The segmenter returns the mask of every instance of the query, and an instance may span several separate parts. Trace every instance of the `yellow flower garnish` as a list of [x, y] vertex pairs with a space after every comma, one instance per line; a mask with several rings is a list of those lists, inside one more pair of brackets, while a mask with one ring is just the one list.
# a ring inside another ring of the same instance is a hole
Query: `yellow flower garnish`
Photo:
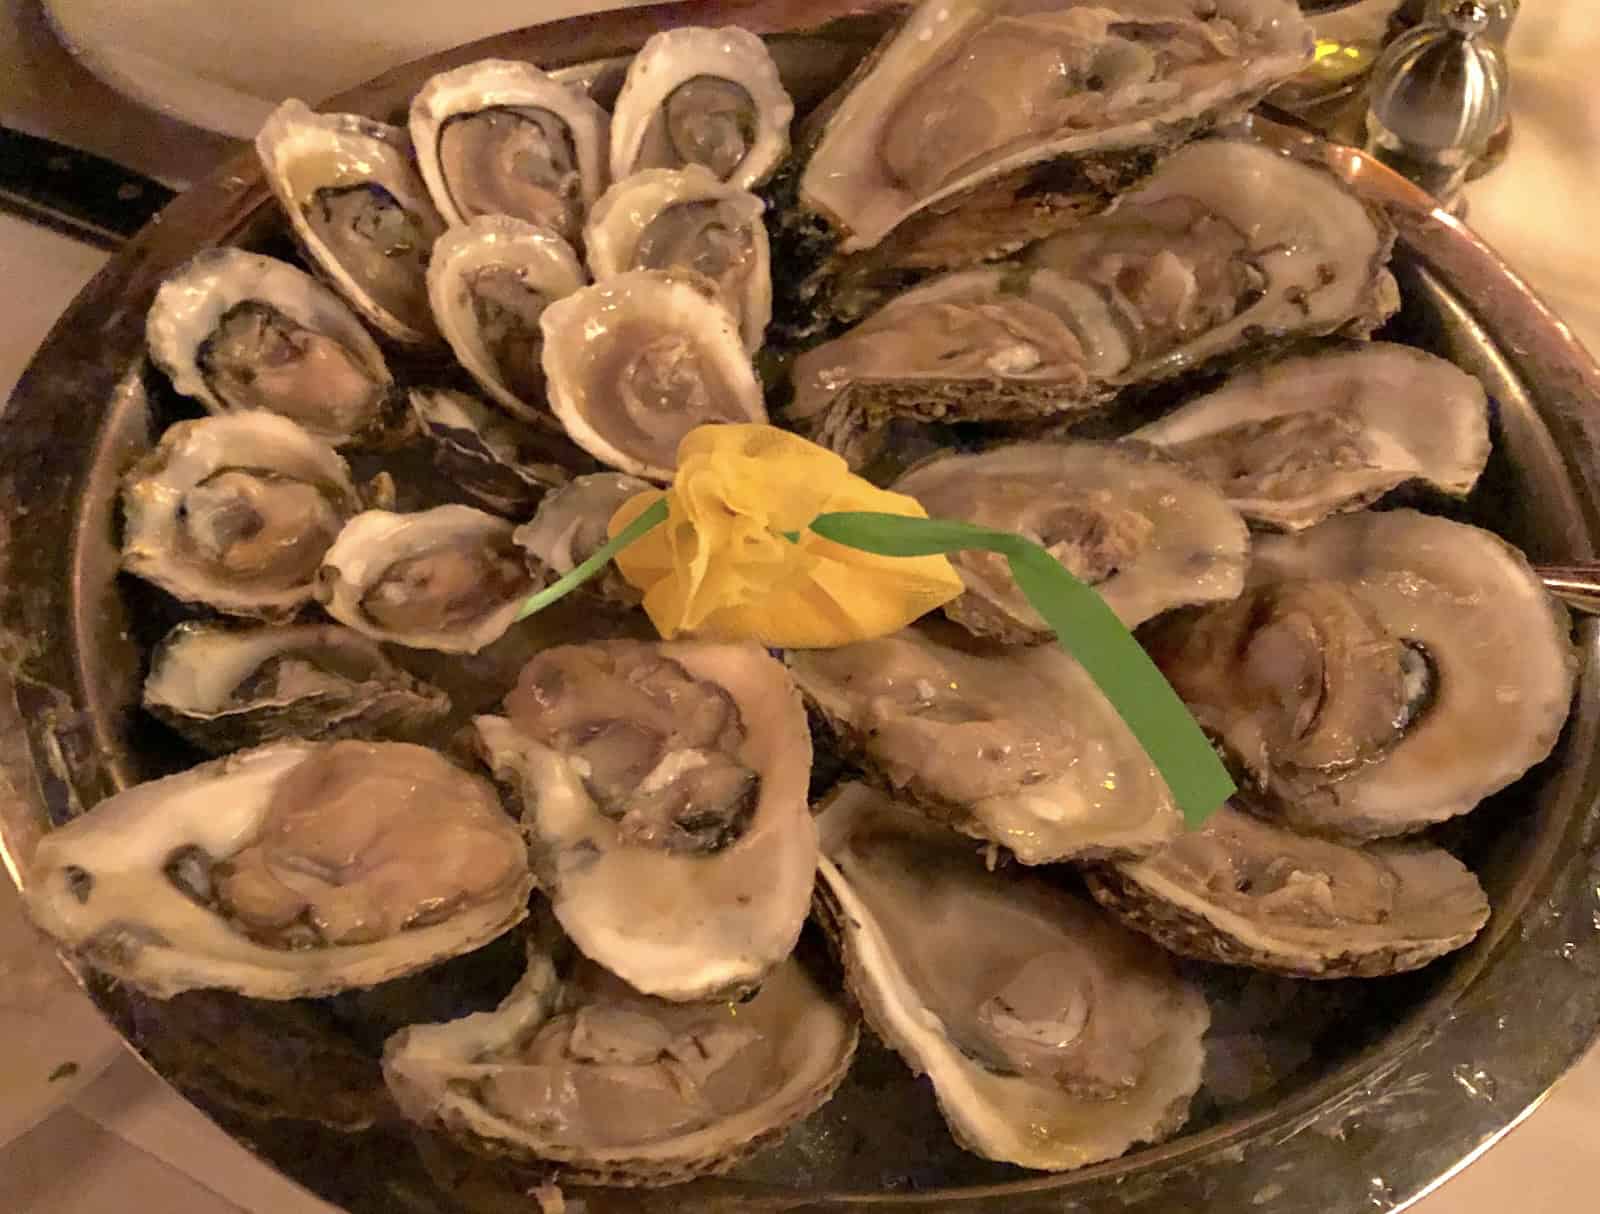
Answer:
[[623, 505], [609, 523], [613, 538], [660, 500], [667, 501], [667, 521], [620, 551], [614, 559], [626, 579], [644, 592], [644, 608], [664, 639], [685, 632], [725, 639], [752, 639], [775, 647], [833, 647], [890, 634], [961, 594], [964, 585], [944, 555], [898, 558], [875, 555], [825, 539], [808, 528], [817, 515], [840, 511], [868, 511], [922, 519], [927, 513], [913, 498], [879, 489], [851, 473], [841, 457], [789, 432], [759, 424], [712, 424], [692, 429], [679, 444], [677, 471], [670, 489], [640, 494]]

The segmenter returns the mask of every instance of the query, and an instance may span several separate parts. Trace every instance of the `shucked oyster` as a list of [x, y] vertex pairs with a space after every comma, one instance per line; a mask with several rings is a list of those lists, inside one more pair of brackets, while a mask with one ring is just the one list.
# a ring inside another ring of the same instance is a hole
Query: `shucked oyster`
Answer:
[[[551, 581], [572, 571], [607, 542], [609, 522], [624, 503], [651, 488], [650, 483], [622, 473], [599, 473], [580, 477], [545, 498], [532, 520], [516, 529], [514, 539]], [[629, 583], [612, 563], [585, 587], [593, 587], [601, 596], [626, 606], [638, 606], [643, 594]]]
[[534, 589], [534, 580], [512, 538], [512, 523], [466, 506], [446, 505], [410, 515], [372, 509], [352, 519], [326, 554], [317, 577], [316, 596], [332, 617], [372, 638], [416, 648], [474, 654], [508, 631], [524, 598]]
[[763, 396], [731, 312], [720, 302], [715, 284], [697, 274], [636, 269], [570, 295], [547, 308], [541, 319], [544, 341], [543, 363], [552, 408], [571, 439], [601, 461], [622, 471], [657, 480], [671, 480], [680, 438], [698, 425], [715, 422], [767, 422]]
[[485, 509], [509, 518], [526, 517], [547, 493], [571, 480], [570, 466], [587, 462], [583, 454], [570, 444], [544, 430], [522, 425], [466, 393], [440, 388], [412, 388], [406, 395], [421, 438], [432, 446], [434, 467], [449, 484]]
[[792, 959], [766, 976], [757, 995], [745, 1002], [674, 1004], [638, 994], [594, 963], [571, 957], [571, 950], [537, 938], [531, 943], [527, 974], [496, 1011], [437, 1025], [418, 1025], [401, 1030], [384, 1047], [384, 1076], [402, 1111], [414, 1120], [458, 1135], [482, 1149], [558, 1165], [563, 1183], [661, 1185], [721, 1171], [779, 1138], [785, 1129], [823, 1103], [843, 1077], [853, 1055], [857, 1033], [852, 1017]]
[[1182, 826], [1169, 790], [1122, 719], [1079, 664], [1054, 645], [1013, 651], [969, 647], [970, 639], [948, 626], [918, 628], [833, 650], [791, 651], [787, 660], [802, 691], [835, 729], [843, 746], [896, 794], [963, 832], [1006, 847], [1027, 865], [1078, 857], [1140, 854], [1171, 838]]
[[284, 209], [294, 233], [324, 275], [384, 336], [406, 345], [429, 344], [437, 339], [423, 278], [430, 249], [444, 227], [409, 159], [409, 144], [404, 132], [356, 115], [315, 113], [292, 98], [278, 107], [263, 126], [255, 141], [267, 180]]
[[455, 767], [430, 750], [401, 743], [286, 741], [240, 753], [122, 792], [42, 839], [27, 875], [25, 903], [38, 925], [90, 964], [160, 998], [195, 988], [221, 988], [268, 1000], [312, 997], [383, 982], [485, 944], [524, 918], [530, 887], [524, 841], [488, 783]]
[[884, 426], [896, 418], [924, 421], [1024, 421], [1098, 406], [1123, 386], [1167, 378], [1255, 347], [1339, 331], [1365, 335], [1398, 305], [1394, 281], [1385, 268], [1392, 234], [1384, 221], [1329, 172], [1249, 141], [1216, 139], [1190, 144], [1166, 160], [1145, 185], [1120, 199], [1115, 209], [1036, 245], [1017, 263], [940, 277], [899, 297], [843, 336], [801, 355], [793, 367], [795, 394], [788, 416], [804, 431], [858, 463], [870, 455]]
[[[951, 518], [1024, 535], [1047, 548], [1068, 570], [1094, 587], [1129, 627], [1175, 606], [1235, 597], [1243, 587], [1248, 541], [1244, 523], [1217, 493], [1165, 459], [1135, 446], [1081, 442], [1015, 444], [976, 455], [933, 456], [900, 479], [892, 488], [916, 498], [932, 517]], [[968, 550], [951, 558], [967, 589], [943, 609], [949, 617], [976, 634], [1013, 642], [1041, 642], [1053, 635], [1014, 582], [1003, 555]]]
[[394, 664], [377, 644], [348, 629], [329, 624], [241, 629], [215, 623], [186, 622], [177, 626], [156, 648], [142, 696], [145, 709], [212, 754], [287, 738], [321, 739], [379, 737], [416, 740], [450, 711], [446, 693], [416, 679]]
[[343, 526], [361, 507], [344, 461], [329, 447], [286, 418], [259, 410], [174, 424], [166, 430], [154, 451], [131, 470], [121, 492], [124, 517], [123, 567], [185, 601], [204, 603], [227, 613], [270, 620], [288, 618], [311, 599], [317, 567]]
[[815, 833], [806, 801], [812, 752], [804, 711], [784, 667], [755, 645], [613, 641], [549, 648], [532, 659], [506, 701], [507, 718], [482, 716], [474, 724], [497, 779], [519, 792], [532, 839], [536, 873], [564, 928], [582, 951], [642, 992], [681, 1002], [752, 987], [793, 949], [809, 905], [816, 866]]
[[963, 1147], [990, 1158], [1038, 1169], [1063, 1171], [1117, 1156], [1136, 1143], [1158, 1141], [1180, 1127], [1200, 1082], [1208, 1011], [1203, 995], [1178, 977], [1163, 953], [1033, 874], [992, 874], [971, 844], [857, 783], [838, 791], [820, 813], [822, 899], [844, 954], [847, 982], [872, 1026], [917, 1072], [928, 1074], [951, 1132]]
[[1490, 906], [1473, 873], [1442, 849], [1422, 843], [1381, 843], [1362, 848], [1302, 836], [1227, 806], [1211, 816], [1201, 830], [1185, 833], [1149, 858], [1092, 868], [1087, 878], [1094, 897], [1130, 924], [1180, 955], [1311, 978], [1372, 977], [1412, 970], [1468, 943], [1487, 922]]
[[717, 283], [723, 301], [738, 318], [747, 351], [759, 350], [771, 312], [772, 285], [767, 233], [762, 219], [763, 203], [755, 195], [722, 182], [710, 172], [696, 165], [680, 170], [648, 169], [614, 184], [596, 204], [585, 230], [586, 259], [597, 281], [634, 269], [692, 269]]
[[1272, 814], [1298, 829], [1364, 838], [1403, 834], [1470, 810], [1483, 798], [1517, 779], [1552, 750], [1569, 710], [1576, 668], [1566, 612], [1547, 592], [1520, 552], [1487, 531], [1407, 509], [1336, 517], [1297, 535], [1257, 537], [1247, 591], [1236, 603], [1158, 621], [1142, 638], [1158, 664], [1199, 720], [1270, 797]]
[[543, 225], [570, 241], [577, 240], [585, 212], [603, 191], [607, 174], [608, 118], [604, 111], [580, 90], [552, 79], [529, 63], [487, 59], [431, 77], [412, 102], [409, 125], [422, 176], [444, 220], [455, 226], [494, 213]]
[[1444, 360], [1415, 348], [1376, 342], [1283, 360], [1232, 377], [1223, 387], [1134, 432], [1132, 437], [1161, 447], [1219, 490], [1250, 521], [1293, 532], [1311, 526], [1330, 514], [1360, 508], [1407, 481], [1420, 480], [1445, 493], [1464, 498], [1482, 472], [1490, 450], [1486, 396], [1476, 379]]
[[764, 182], [787, 153], [793, 106], [763, 41], [741, 28], [682, 27], [654, 34], [633, 57], [613, 111], [610, 164], [612, 180], [619, 182], [640, 170], [698, 165], [737, 188], [747, 189]]
[[317, 437], [336, 445], [375, 439], [386, 426], [392, 378], [381, 352], [351, 310], [332, 292], [305, 273], [285, 263], [230, 247], [202, 251], [162, 283], [147, 319], [147, 343], [153, 360], [171, 378], [175, 390], [199, 400], [212, 414], [261, 409], [291, 418]]

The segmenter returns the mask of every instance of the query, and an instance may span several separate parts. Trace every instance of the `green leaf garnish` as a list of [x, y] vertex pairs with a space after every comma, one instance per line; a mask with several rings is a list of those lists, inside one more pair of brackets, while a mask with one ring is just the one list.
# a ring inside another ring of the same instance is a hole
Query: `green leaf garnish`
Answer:
[[551, 585], [531, 595], [524, 601], [514, 619], [520, 621], [542, 610], [599, 574], [616, 554], [666, 520], [669, 512], [668, 500], [664, 497], [648, 508], [619, 533], [596, 550], [593, 554]]
[[949, 520], [923, 519], [873, 512], [836, 512], [816, 517], [810, 529], [833, 542], [887, 557], [918, 557], [977, 548], [1005, 555], [1018, 587], [1054, 632], [1061, 647], [1086, 669], [1157, 767], [1191, 827], [1199, 827], [1237, 788], [1194, 718], [1134, 637], [1097, 593], [1063, 567], [1047, 550], [1018, 535]]

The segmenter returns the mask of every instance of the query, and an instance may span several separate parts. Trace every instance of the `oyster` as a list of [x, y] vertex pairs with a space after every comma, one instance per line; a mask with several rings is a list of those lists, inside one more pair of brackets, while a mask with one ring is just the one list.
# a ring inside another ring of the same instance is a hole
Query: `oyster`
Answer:
[[1065, 1170], [1116, 1157], [1138, 1142], [1155, 1142], [1177, 1130], [1200, 1083], [1209, 1013], [1202, 993], [1181, 979], [1161, 952], [1034, 874], [993, 875], [971, 844], [856, 783], [834, 793], [819, 815], [821, 898], [843, 952], [848, 983], [871, 1025], [917, 1072], [928, 1074], [951, 1132], [963, 1147], [989, 1158], [1045, 1170]]
[[756, 645], [611, 641], [549, 648], [530, 661], [506, 701], [507, 717], [477, 717], [478, 738], [497, 779], [520, 794], [540, 885], [550, 897], [562, 926], [583, 952], [645, 994], [687, 1002], [750, 988], [792, 951], [808, 910], [816, 866], [815, 833], [807, 803], [811, 748], [804, 709], [784, 668]]
[[1179, 955], [1309, 978], [1375, 977], [1416, 969], [1470, 942], [1489, 919], [1490, 905], [1474, 874], [1444, 850], [1424, 843], [1378, 843], [1362, 848], [1301, 836], [1229, 806], [1212, 815], [1201, 830], [1185, 833], [1151, 857], [1093, 868], [1086, 877], [1093, 895], [1125, 921]]
[[546, 432], [519, 425], [466, 393], [440, 388], [412, 388], [408, 393], [409, 405], [422, 437], [432, 445], [433, 465], [444, 479], [483, 508], [509, 518], [526, 517], [547, 493], [571, 480], [570, 464], [586, 462], [581, 452], [568, 452]]
[[449, 714], [450, 702], [445, 693], [415, 678], [394, 664], [377, 644], [348, 629], [329, 624], [241, 629], [215, 623], [187, 622], [177, 626], [157, 645], [143, 692], [143, 707], [196, 745], [213, 754], [286, 738], [331, 739], [350, 737], [385, 737], [415, 740]]
[[803, 354], [793, 366], [794, 398], [787, 415], [796, 426], [859, 464], [871, 455], [879, 432], [895, 418], [923, 421], [1027, 421], [1097, 408], [1123, 387], [1163, 379], [1234, 356], [1240, 351], [1336, 332], [1365, 335], [1396, 308], [1398, 292], [1386, 266], [1392, 235], [1387, 223], [1326, 170], [1246, 140], [1214, 139], [1191, 143], [1168, 158], [1143, 187], [1121, 198], [1114, 210], [1033, 246], [1019, 262], [940, 277], [899, 296], [846, 334]]
[[680, 438], [698, 425], [714, 422], [767, 422], [763, 396], [731, 313], [719, 301], [715, 284], [697, 274], [637, 269], [623, 273], [552, 304], [543, 314], [544, 361], [551, 407], [572, 440], [602, 462], [620, 470], [655, 480], [671, 480]]
[[[1015, 444], [976, 455], [951, 454], [926, 460], [892, 487], [917, 499], [932, 517], [951, 518], [1024, 535], [1048, 549], [1069, 571], [1094, 587], [1129, 628], [1174, 606], [1234, 598], [1243, 587], [1249, 539], [1243, 522], [1216, 491], [1187, 475], [1179, 466], [1136, 446], [1082, 442]], [[946, 615], [974, 633], [1010, 642], [1040, 642], [1054, 635], [1013, 581], [1006, 560], [999, 554], [969, 550], [951, 556], [967, 590], [944, 608]]]
[[553, 429], [555, 425], [545, 404], [545, 374], [541, 364], [543, 343], [539, 320], [548, 304], [581, 288], [586, 278], [574, 252], [561, 238], [539, 227], [503, 216], [487, 216], [448, 231], [436, 244], [427, 273], [427, 288], [437, 325], [462, 365], [496, 402], [518, 418]]
[[522, 836], [487, 782], [455, 767], [433, 751], [403, 743], [284, 741], [236, 754], [120, 793], [42, 839], [26, 877], [25, 902], [37, 925], [93, 966], [159, 998], [196, 988], [222, 988], [265, 1000], [310, 997], [373, 985], [474, 949], [522, 920], [531, 886]]
[[738, 318], [747, 351], [759, 350], [771, 312], [772, 287], [767, 231], [762, 219], [764, 204], [755, 195], [727, 184], [697, 165], [680, 170], [647, 169], [612, 185], [592, 210], [585, 231], [586, 257], [597, 281], [634, 269], [688, 269], [702, 274], [718, 283], [721, 299]]
[[459, 1136], [479, 1149], [558, 1165], [563, 1183], [661, 1185], [719, 1172], [780, 1138], [786, 1128], [823, 1104], [844, 1076], [856, 1047], [854, 1019], [792, 959], [777, 966], [748, 1002], [676, 1004], [638, 994], [594, 963], [570, 957], [571, 949], [536, 940], [523, 979], [496, 1011], [437, 1025], [405, 1027], [385, 1044], [383, 1073], [399, 1107], [412, 1120]]
[[512, 523], [466, 506], [447, 505], [408, 515], [371, 509], [349, 522], [325, 556], [317, 577], [316, 596], [331, 616], [366, 636], [411, 647], [455, 653], [476, 653], [502, 636], [511, 627], [523, 602], [536, 584], [512, 538]]
[[147, 341], [152, 360], [169, 376], [176, 390], [199, 401], [211, 414], [262, 409], [288, 417], [319, 438], [337, 445], [373, 441], [386, 427], [392, 378], [383, 356], [356, 316], [334, 293], [303, 272], [283, 262], [229, 247], [204, 250], [163, 282], [147, 317]]
[[409, 159], [410, 146], [404, 132], [354, 114], [317, 114], [293, 98], [279, 105], [260, 130], [255, 143], [268, 183], [284, 209], [295, 235], [317, 266], [368, 322], [393, 341], [408, 345], [431, 345], [437, 337], [429, 307], [424, 277], [430, 249], [444, 227]]
[[1361, 508], [1403, 483], [1419, 480], [1450, 496], [1466, 497], [1482, 472], [1490, 451], [1487, 398], [1477, 379], [1444, 360], [1415, 348], [1377, 342], [1281, 360], [1231, 377], [1224, 386], [1135, 431], [1131, 437], [1159, 446], [1214, 486], [1252, 523], [1297, 532], [1334, 513]]
[[1310, 61], [1312, 34], [1291, 0], [1111, 0], [1095, 5], [1033, 0], [929, 0], [919, 5], [847, 83], [836, 106], [824, 107], [788, 222], [801, 230], [801, 245], [846, 255], [824, 270], [841, 275], [851, 298], [829, 300], [847, 316], [857, 315], [883, 282], [994, 258], [1102, 208], [1184, 140], [1243, 114], [1264, 94]]
[[[653, 488], [647, 481], [621, 473], [599, 473], [580, 477], [546, 497], [531, 521], [518, 528], [513, 537], [552, 582], [592, 556], [608, 539], [609, 521], [626, 501]], [[639, 606], [643, 593], [626, 581], [613, 562], [590, 584], [602, 597], [626, 606]]]
[[585, 213], [605, 188], [609, 120], [605, 112], [581, 90], [553, 79], [529, 63], [487, 59], [434, 76], [421, 89], [411, 104], [409, 126], [421, 174], [442, 217], [454, 226], [496, 213], [543, 225], [570, 241], [577, 240]]
[[922, 627], [832, 650], [790, 651], [787, 661], [801, 690], [837, 733], [843, 748], [889, 789], [962, 832], [1006, 847], [1025, 864], [1149, 851], [1177, 834], [1182, 823], [1171, 794], [1126, 724], [1077, 662], [1055, 646], [999, 651], [971, 647], [957, 630]]
[[610, 155], [611, 180], [619, 182], [641, 170], [699, 165], [736, 188], [748, 189], [766, 180], [788, 152], [793, 106], [763, 41], [741, 28], [684, 27], [655, 33], [634, 56], [613, 109]]
[[1271, 814], [1297, 829], [1363, 839], [1402, 834], [1471, 810], [1479, 801], [1518, 778], [1553, 749], [1570, 707], [1576, 668], [1566, 611], [1550, 597], [1520, 551], [1479, 528], [1407, 510], [1336, 517], [1298, 535], [1257, 537], [1247, 591], [1236, 603], [1158, 621], [1142, 637], [1157, 663], [1200, 721], [1269, 796]]
[[344, 462], [333, 449], [284, 417], [258, 410], [177, 423], [166, 429], [155, 449], [131, 470], [123, 486], [123, 568], [158, 585], [182, 601], [204, 603], [227, 613], [269, 620], [286, 619], [311, 600], [317, 567], [342, 527], [361, 507]]

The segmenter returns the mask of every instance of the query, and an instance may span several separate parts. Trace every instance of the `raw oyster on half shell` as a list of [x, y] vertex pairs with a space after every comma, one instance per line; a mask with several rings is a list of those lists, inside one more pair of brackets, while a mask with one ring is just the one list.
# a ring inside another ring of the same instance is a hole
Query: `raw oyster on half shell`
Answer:
[[40, 927], [89, 964], [159, 998], [198, 988], [220, 988], [263, 999], [314, 997], [386, 981], [481, 946], [524, 919], [531, 886], [523, 837], [486, 780], [457, 768], [433, 751], [403, 743], [284, 741], [242, 752], [122, 792], [43, 838], [34, 855], [25, 889], [26, 907]]
[[374, 737], [416, 741], [450, 712], [449, 696], [396, 666], [377, 644], [355, 632], [336, 625], [299, 625], [242, 629], [224, 624], [193, 622], [180, 623], [157, 645], [143, 689], [143, 707], [212, 755], [287, 738], [321, 740]]
[[792, 951], [809, 907], [818, 854], [807, 798], [812, 751], [804, 708], [784, 667], [754, 644], [607, 642], [547, 648], [530, 661], [506, 702], [507, 716], [475, 719], [481, 747], [497, 779], [518, 793], [532, 844], [536, 875], [562, 926], [582, 951], [643, 993], [675, 1001], [708, 999], [752, 988]]
[[317, 568], [339, 532], [361, 506], [344, 460], [330, 447], [285, 417], [257, 410], [176, 423], [164, 432], [154, 451], [133, 467], [123, 485], [122, 568], [158, 585], [182, 601], [203, 603], [230, 614], [269, 620], [286, 620], [312, 599]]
[[[948, 454], [927, 459], [894, 483], [894, 490], [917, 498], [931, 517], [955, 519], [1022, 535], [1045, 547], [1071, 573], [1093, 586], [1129, 628], [1178, 605], [1232, 599], [1243, 588], [1249, 541], [1244, 523], [1217, 491], [1188, 475], [1179, 465], [1136, 445], [1043, 442], [1008, 445], [977, 454]], [[950, 556], [967, 589], [943, 608], [946, 615], [973, 633], [1013, 643], [1042, 642], [1054, 636], [1013, 580], [1004, 556], [970, 549]]]
[[530, 63], [487, 59], [431, 77], [411, 104], [409, 126], [421, 174], [441, 215], [451, 225], [464, 224], [488, 215], [501, 215], [542, 225], [570, 241], [577, 240], [586, 214], [606, 185], [609, 118], [582, 90], [551, 78]]
[[1424, 843], [1387, 842], [1358, 847], [1302, 836], [1228, 805], [1209, 817], [1202, 829], [1183, 834], [1150, 857], [1092, 868], [1087, 877], [1092, 894], [1125, 921], [1179, 955], [1309, 978], [1375, 977], [1416, 969], [1470, 942], [1489, 919], [1489, 902], [1473, 873], [1443, 849]]
[[979, 645], [951, 625], [913, 627], [891, 636], [830, 650], [790, 651], [786, 659], [803, 693], [833, 728], [845, 753], [859, 760], [873, 779], [957, 830], [1007, 848], [1024, 864], [1148, 852], [1180, 832], [1182, 819], [1169, 790], [1127, 725], [1079, 664], [1055, 645], [1013, 650]]
[[147, 318], [147, 343], [153, 361], [169, 376], [175, 389], [217, 414], [260, 409], [288, 417], [316, 436], [336, 446], [377, 440], [390, 425], [391, 376], [382, 353], [350, 308], [334, 292], [288, 263], [232, 248], [215, 248], [198, 254], [162, 283]]
[[919, 1073], [927, 1073], [954, 1138], [969, 1151], [1029, 1168], [1061, 1171], [1116, 1157], [1136, 1143], [1158, 1141], [1179, 1129], [1200, 1082], [1209, 1014], [1203, 994], [1176, 975], [1166, 955], [1035, 874], [991, 873], [975, 846], [859, 783], [837, 790], [818, 815], [823, 903], [844, 957], [847, 981], [871, 1026]]
[[424, 278], [431, 248], [445, 226], [410, 160], [411, 147], [404, 131], [354, 114], [318, 114], [293, 98], [278, 106], [254, 140], [268, 183], [284, 209], [296, 237], [320, 270], [371, 325], [391, 340], [406, 345], [428, 345], [437, 341]]
[[511, 519], [526, 517], [549, 492], [571, 481], [570, 467], [588, 462], [581, 452], [545, 429], [523, 425], [468, 394], [445, 388], [412, 388], [406, 396], [420, 436], [432, 447], [434, 469], [455, 489], [471, 498], [479, 507]]
[[[570, 572], [608, 542], [610, 520], [626, 501], [653, 488], [647, 481], [622, 473], [598, 473], [575, 478], [571, 483], [549, 494], [541, 503], [532, 520], [518, 527], [513, 537], [550, 582]], [[613, 563], [586, 585], [604, 598], [631, 607], [642, 603], [642, 592], [627, 581]]]

